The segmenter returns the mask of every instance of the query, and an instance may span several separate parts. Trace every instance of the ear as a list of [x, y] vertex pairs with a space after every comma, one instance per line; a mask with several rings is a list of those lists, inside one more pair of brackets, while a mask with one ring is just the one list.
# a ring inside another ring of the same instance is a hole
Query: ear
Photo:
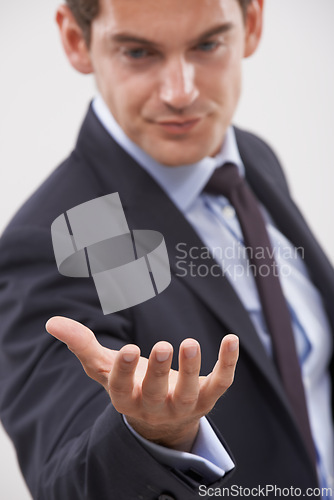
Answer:
[[57, 9], [56, 16], [56, 21], [58, 25], [64, 50], [72, 67], [81, 73], [88, 74], [93, 72], [89, 51], [81, 29], [74, 17], [70, 9], [67, 5], [62, 5]]
[[251, 56], [256, 50], [259, 44], [261, 38], [263, 25], [263, 10], [264, 0], [252, 0], [249, 5], [247, 9], [246, 17], [245, 22], [245, 45], [244, 56], [245, 58]]

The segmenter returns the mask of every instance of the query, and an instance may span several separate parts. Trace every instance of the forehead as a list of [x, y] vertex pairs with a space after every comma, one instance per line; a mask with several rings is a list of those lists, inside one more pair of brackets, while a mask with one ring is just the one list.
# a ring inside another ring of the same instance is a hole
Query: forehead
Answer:
[[92, 25], [107, 35], [125, 31], [144, 37], [148, 37], [158, 40], [177, 40], [188, 37], [195, 37], [208, 29], [219, 24], [229, 23], [242, 25], [242, 12], [238, 0], [100, 0], [100, 13]]

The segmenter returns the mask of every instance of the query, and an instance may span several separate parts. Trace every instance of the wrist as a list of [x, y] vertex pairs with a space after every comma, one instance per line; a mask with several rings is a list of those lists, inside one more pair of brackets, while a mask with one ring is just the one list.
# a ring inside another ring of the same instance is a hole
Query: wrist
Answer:
[[190, 422], [186, 422], [175, 424], [166, 423], [166, 424], [153, 425], [133, 417], [126, 416], [126, 419], [129, 425], [141, 436], [145, 439], [161, 446], [180, 451], [190, 452], [199, 430], [199, 419]]

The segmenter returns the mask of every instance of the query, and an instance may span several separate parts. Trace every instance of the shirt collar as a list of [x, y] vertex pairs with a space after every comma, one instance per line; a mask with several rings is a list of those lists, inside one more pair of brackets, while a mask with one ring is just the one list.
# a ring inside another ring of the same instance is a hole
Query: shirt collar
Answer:
[[215, 169], [227, 162], [231, 162], [237, 165], [241, 175], [244, 175], [244, 167], [239, 153], [234, 130], [232, 126], [228, 127], [220, 152], [214, 157], [206, 157], [194, 164], [172, 167], [163, 165], [156, 161], [144, 151], [127, 136], [114, 118], [100, 95], [97, 95], [93, 102], [93, 109], [97, 117], [104, 127], [117, 143], [143, 168], [147, 171], [164, 190], [182, 212], [186, 212], [202, 191]]

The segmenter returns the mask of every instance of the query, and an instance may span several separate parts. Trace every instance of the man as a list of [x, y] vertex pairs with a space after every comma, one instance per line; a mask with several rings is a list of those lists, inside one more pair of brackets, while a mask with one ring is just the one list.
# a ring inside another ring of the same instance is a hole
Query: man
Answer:
[[[1, 262], [2, 355], [1, 362], [1, 417], [17, 448], [21, 467], [34, 498], [187, 499], [223, 495], [224, 487], [231, 493], [259, 495], [276, 496], [278, 491], [318, 497], [318, 486], [329, 486], [333, 469], [333, 434], [328, 371], [331, 355], [330, 307], [334, 283], [332, 269], [291, 201], [283, 174], [272, 152], [258, 138], [229, 127], [240, 95], [241, 60], [255, 52], [261, 36], [263, 1], [224, 0], [160, 0], [103, 0], [82, 5], [74, 1], [58, 9], [57, 20], [66, 53], [72, 65], [81, 73], [94, 73], [100, 94], [88, 112], [74, 153], [43, 185], [16, 216], [2, 237]], [[57, 272], [50, 235], [50, 224], [61, 214], [82, 203], [118, 191], [130, 228], [151, 228], [164, 234], [173, 272], [172, 284], [153, 301], [104, 317], [91, 281], [64, 278]], [[294, 406], [276, 368], [276, 346], [266, 330], [262, 303], [244, 257], [236, 256], [235, 265], [244, 265], [242, 277], [228, 270], [221, 255], [203, 256], [205, 247], [213, 255], [215, 248], [233, 248], [243, 237], [238, 220], [225, 197], [204, 192], [215, 169], [226, 162], [235, 164], [246, 177], [260, 202], [281, 269], [288, 268], [287, 279], [280, 275], [303, 370], [308, 422], [314, 442], [315, 460], [303, 433], [299, 431]], [[47, 330], [73, 350], [93, 382], [86, 376], [72, 354], [62, 344], [45, 334], [42, 327], [51, 316], [68, 316], [90, 327], [95, 336], [86, 327], [62, 317], [49, 320]], [[219, 399], [231, 383], [238, 354], [238, 341], [231, 331], [240, 336], [240, 357], [233, 387]], [[288, 254], [297, 246], [300, 252], [290, 258], [277, 252], [281, 244]], [[209, 272], [202, 277], [199, 265], [206, 265]]]

